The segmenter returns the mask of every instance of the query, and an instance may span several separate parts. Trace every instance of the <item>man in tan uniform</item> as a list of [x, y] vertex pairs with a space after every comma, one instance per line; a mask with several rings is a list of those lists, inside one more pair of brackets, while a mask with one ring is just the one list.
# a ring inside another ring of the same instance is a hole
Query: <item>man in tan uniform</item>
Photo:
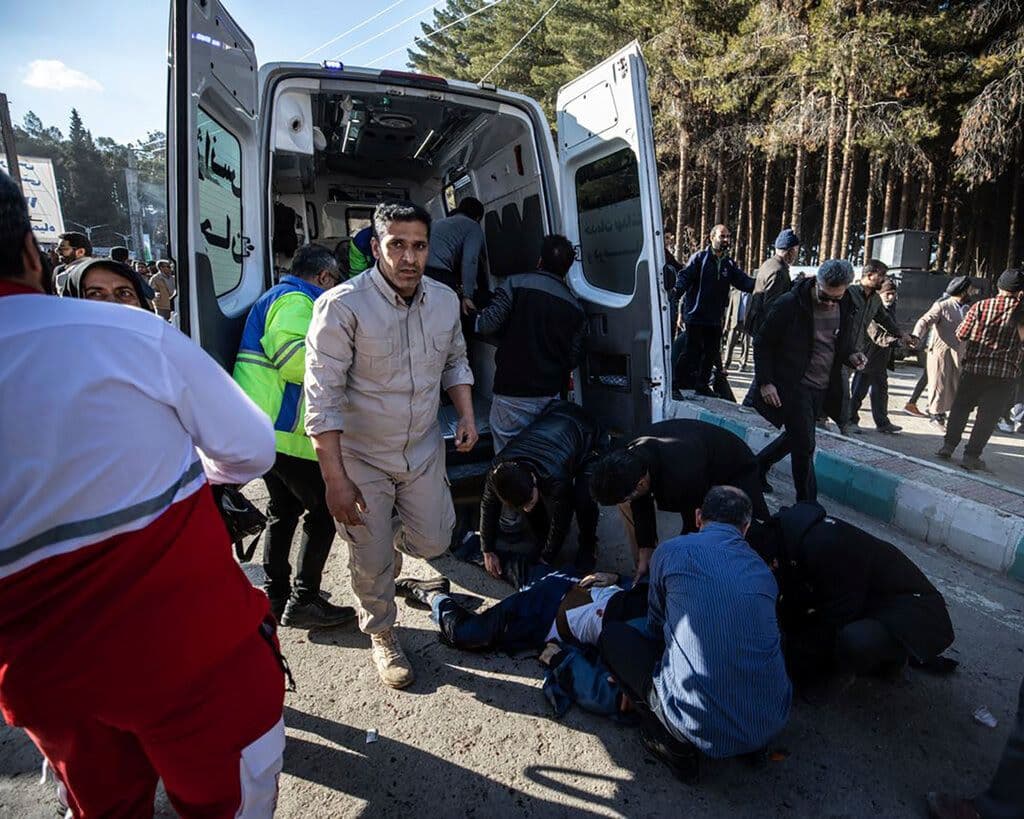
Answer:
[[[478, 440], [471, 399], [472, 376], [461, 329], [459, 300], [451, 289], [423, 275], [428, 253], [431, 216], [411, 202], [379, 205], [374, 214], [373, 267], [317, 298], [306, 340], [305, 427], [312, 440], [326, 484], [327, 504], [348, 544], [353, 589], [360, 602], [359, 628], [371, 636], [373, 661], [384, 684], [403, 689], [415, 678], [392, 627], [396, 621], [395, 584], [403, 553], [422, 558], [438, 557], [448, 547], [455, 518], [445, 472], [444, 444], [437, 421], [439, 385], [447, 391], [459, 415], [456, 444], [459, 451], [469, 451]], [[396, 533], [391, 516], [396, 509], [400, 523]]]
[[173, 305], [172, 300], [176, 294], [176, 284], [170, 262], [162, 259], [156, 263], [157, 272], [148, 280], [155, 293], [154, 305], [158, 314], [166, 320], [170, 320], [172, 313]]

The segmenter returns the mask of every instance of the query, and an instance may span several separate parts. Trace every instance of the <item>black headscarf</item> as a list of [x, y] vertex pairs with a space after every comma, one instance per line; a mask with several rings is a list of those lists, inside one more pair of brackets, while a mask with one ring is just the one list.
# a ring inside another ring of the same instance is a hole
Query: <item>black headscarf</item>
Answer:
[[141, 306], [145, 310], [153, 312], [152, 300], [154, 292], [147, 282], [131, 266], [106, 258], [86, 257], [70, 265], [64, 293], [65, 297], [84, 298], [82, 283], [86, 273], [94, 267], [101, 267], [115, 273], [131, 282]]

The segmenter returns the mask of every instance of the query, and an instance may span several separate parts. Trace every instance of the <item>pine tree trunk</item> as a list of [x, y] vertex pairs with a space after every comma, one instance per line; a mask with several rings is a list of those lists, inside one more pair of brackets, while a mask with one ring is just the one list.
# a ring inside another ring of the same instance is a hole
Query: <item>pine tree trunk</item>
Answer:
[[686, 222], [686, 205], [689, 183], [689, 154], [690, 136], [686, 128], [681, 127], [679, 133], [679, 159], [677, 185], [676, 234], [674, 254], [678, 261], [683, 259], [683, 252], [684, 230]]
[[801, 222], [803, 202], [803, 192], [806, 158], [804, 143], [805, 139], [805, 125], [803, 109], [806, 99], [806, 93], [802, 82], [801, 87], [801, 112], [799, 120], [799, 132], [794, 163], [792, 208], [790, 213], [789, 226], [797, 235], [801, 235], [802, 226]]
[[754, 212], [755, 206], [753, 160], [752, 152], [748, 152], [746, 159], [746, 166], [745, 173], [747, 192], [747, 231], [748, 241], [745, 270], [750, 271], [754, 265], [754, 261], [760, 262], [760, 250], [757, 245], [754, 234], [755, 222]]
[[912, 182], [909, 164], [903, 171], [901, 186], [901, 195], [898, 228], [903, 229], [909, 227], [910, 221], [910, 207]]
[[943, 193], [941, 200], [942, 204], [939, 221], [939, 229], [937, 243], [936, 266], [936, 270], [940, 272], [945, 272], [945, 265], [948, 245], [950, 214], [950, 201], [948, 185]]
[[832, 231], [832, 215], [833, 189], [835, 185], [835, 156], [838, 138], [837, 118], [838, 114], [838, 100], [833, 90], [830, 104], [824, 192], [822, 198], [823, 213], [822, 218], [822, 226], [819, 247], [819, 263], [830, 255]]
[[843, 258], [845, 254], [845, 246], [843, 236], [843, 231], [847, 202], [847, 188], [852, 185], [851, 172], [854, 132], [854, 104], [852, 91], [847, 95], [846, 106], [846, 115], [844, 135], [842, 167], [836, 199], [832, 230], [833, 238], [831, 254], [832, 258]]
[[883, 232], [891, 229], [893, 224], [893, 212], [895, 193], [896, 175], [894, 162], [890, 161], [886, 170], [886, 180], [884, 196], [882, 227]]
[[1012, 187], [1011, 200], [1008, 221], [1008, 234], [1006, 268], [1012, 268], [1017, 266], [1018, 259], [1017, 252], [1017, 238], [1020, 221], [1019, 217], [1020, 207], [1020, 179], [1021, 173], [1024, 168], [1024, 139], [1018, 138], [1016, 159], [1010, 174], [1010, 183]]
[[762, 194], [760, 223], [758, 233], [758, 260], [764, 251], [765, 245], [768, 238], [767, 227], [769, 212], [770, 187], [772, 171], [774, 164], [774, 157], [768, 155], [765, 160], [763, 187]]
[[723, 204], [724, 182], [723, 159], [723, 152], [720, 147], [716, 155], [715, 169], [715, 192], [714, 199], [715, 203], [714, 214], [714, 220], [711, 228], [723, 222]]
[[857, 157], [856, 150], [852, 150], [851, 155], [845, 197], [843, 214], [841, 222], [842, 226], [841, 241], [837, 258], [847, 259], [850, 254], [850, 240], [851, 236], [855, 182], [857, 170]]
[[874, 157], [869, 152], [868, 159], [868, 178], [865, 211], [863, 257], [865, 263], [870, 257], [870, 241], [869, 237], [872, 232], [872, 226], [874, 217], [875, 199], [875, 188], [877, 168], [877, 163]]
[[957, 199], [953, 204], [949, 235], [949, 247], [947, 267], [949, 276], [955, 275], [960, 261], [959, 255], [961, 243], [958, 234], [958, 226], [960, 214], [960, 203]]
[[735, 250], [734, 257], [741, 265], [744, 258], [745, 252], [750, 243], [749, 238], [745, 231], [744, 220], [745, 213], [744, 211], [747, 195], [747, 179], [744, 173], [741, 178], [741, 185], [736, 226], [734, 233], [735, 239]]
[[929, 159], [927, 169], [925, 180], [925, 189], [922, 195], [924, 212], [922, 230], [931, 232], [934, 219], [936, 177], [936, 171], [934, 163]]
[[707, 224], [707, 220], [709, 205], [709, 182], [708, 165], [706, 159], [701, 162], [701, 179], [702, 177], [700, 208], [700, 227], [699, 236], [697, 237], [698, 247], [702, 247], [708, 236], [709, 228]]
[[790, 199], [792, 188], [792, 176], [784, 166], [783, 169], [784, 184], [783, 205], [780, 215], [780, 224], [779, 231], [787, 227], [787, 215], [790, 211]]

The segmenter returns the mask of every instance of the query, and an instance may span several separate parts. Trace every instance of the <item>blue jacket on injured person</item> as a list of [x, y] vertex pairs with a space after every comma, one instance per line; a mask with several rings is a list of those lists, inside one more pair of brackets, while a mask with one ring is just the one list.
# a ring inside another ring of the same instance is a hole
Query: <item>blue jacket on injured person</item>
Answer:
[[[467, 650], [501, 649], [510, 653], [541, 649], [549, 642], [559, 642], [563, 647], [550, 664], [552, 672], [561, 667], [561, 674], [548, 679], [553, 682], [561, 681], [557, 694], [548, 694], [559, 716], [569, 707], [566, 697], [597, 713], [614, 713], [618, 708], [619, 692], [617, 684], [609, 681], [607, 671], [587, 648], [596, 645], [605, 620], [631, 620], [645, 616], [647, 601], [646, 586], [631, 589], [631, 583], [584, 586], [579, 576], [551, 569], [545, 573], [542, 564], [533, 571], [533, 580], [508, 597], [482, 612], [469, 611], [448, 594], [436, 594], [431, 598], [432, 620], [439, 626], [442, 641], [456, 648]], [[598, 575], [598, 582], [610, 582], [618, 576]]]

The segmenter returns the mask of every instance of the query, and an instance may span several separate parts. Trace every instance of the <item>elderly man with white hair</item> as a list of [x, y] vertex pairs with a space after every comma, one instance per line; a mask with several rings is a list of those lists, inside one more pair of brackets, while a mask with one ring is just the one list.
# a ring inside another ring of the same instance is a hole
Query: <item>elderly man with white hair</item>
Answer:
[[815, 277], [804, 279], [778, 299], [754, 338], [755, 379], [759, 389], [754, 398], [754, 405], [763, 416], [777, 427], [785, 427], [784, 432], [759, 454], [763, 477], [774, 463], [790, 454], [797, 500], [816, 500], [817, 490], [813, 461], [816, 419], [824, 413], [839, 423], [842, 417], [843, 364], [861, 370], [866, 362], [865, 354], [858, 349], [853, 318], [854, 309], [846, 290], [853, 278], [852, 264], [844, 260], [827, 260], [820, 266]]

